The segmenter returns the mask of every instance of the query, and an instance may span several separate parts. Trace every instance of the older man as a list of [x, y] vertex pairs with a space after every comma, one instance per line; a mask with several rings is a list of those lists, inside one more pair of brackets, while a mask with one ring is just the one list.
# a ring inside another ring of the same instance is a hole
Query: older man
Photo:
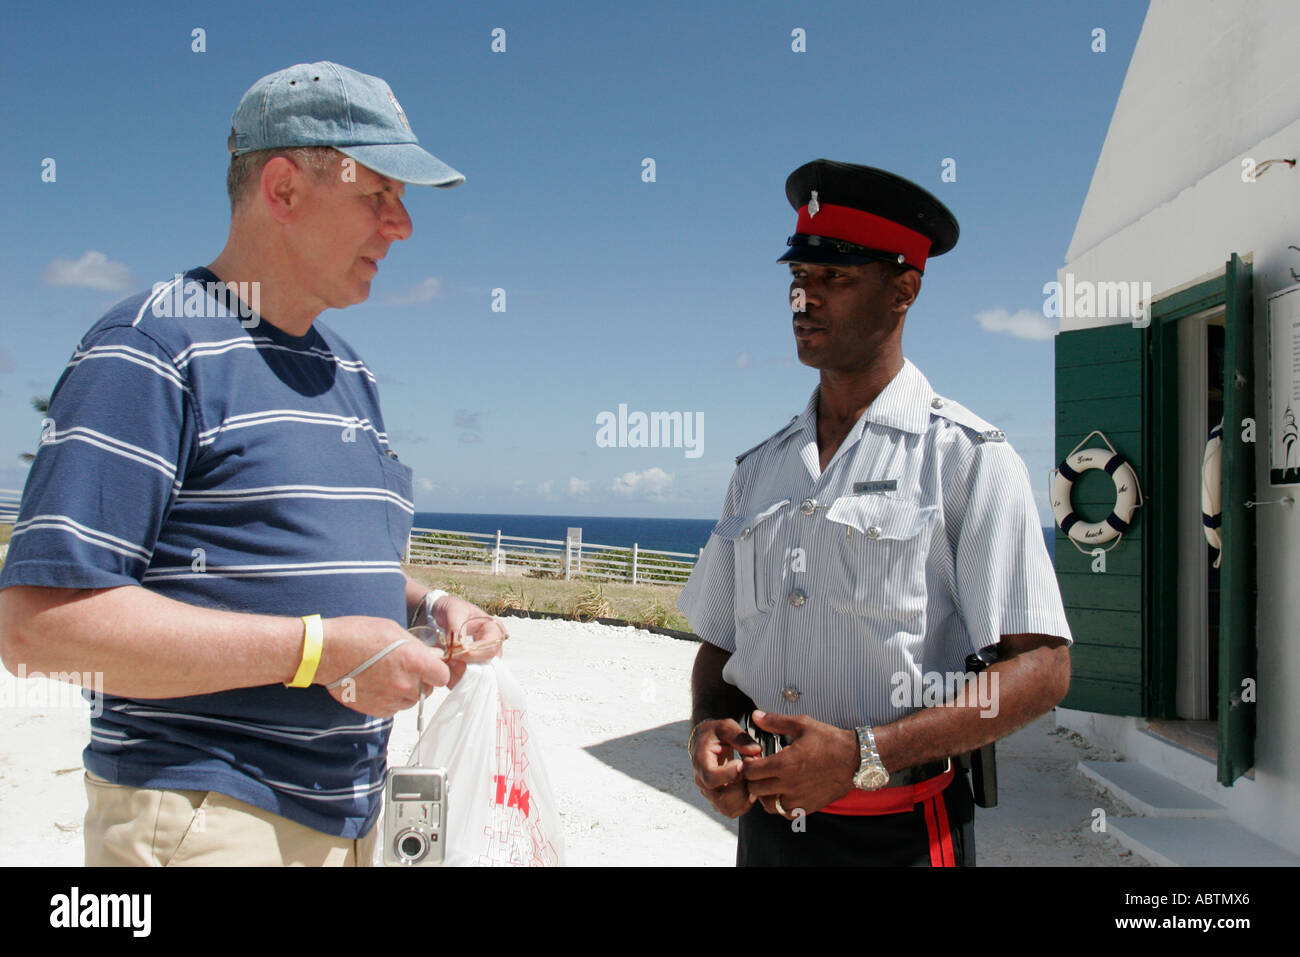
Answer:
[[216, 260], [126, 300], [108, 312], [80, 341], [50, 400], [48, 426], [30, 475], [0, 585], [0, 634], [6, 667], [102, 675], [106, 696], [85, 751], [87, 864], [370, 864], [392, 715], [453, 676], [440, 654], [407, 636], [406, 623], [427, 615], [457, 634], [480, 609], [408, 579], [400, 565], [413, 514], [411, 471], [389, 447], [373, 375], [359, 356], [317, 317], [323, 310], [361, 303], [391, 245], [412, 235], [403, 184], [455, 187], [464, 177], [419, 147], [403, 110], [384, 81], [329, 62], [293, 66], [260, 79], [241, 99], [229, 138], [232, 217], [227, 244]]
[[[678, 604], [704, 641], [695, 662], [690, 752], [699, 787], [719, 812], [740, 819], [738, 864], [974, 865], [972, 794], [950, 759], [1006, 735], [1054, 705], [1067, 689], [1069, 632], [1023, 464], [1000, 432], [951, 399], [939, 397], [901, 349], [904, 320], [919, 291], [926, 260], [953, 247], [959, 230], [951, 213], [929, 193], [889, 172], [819, 159], [791, 173], [786, 190], [799, 222], [781, 262], [790, 263], [793, 336], [800, 361], [819, 370], [819, 384], [803, 414], [738, 459], [721, 518]], [[966, 684], [966, 658], [973, 654], [993, 663], [974, 686]], [[764, 753], [739, 722], [748, 719], [773, 742]]]

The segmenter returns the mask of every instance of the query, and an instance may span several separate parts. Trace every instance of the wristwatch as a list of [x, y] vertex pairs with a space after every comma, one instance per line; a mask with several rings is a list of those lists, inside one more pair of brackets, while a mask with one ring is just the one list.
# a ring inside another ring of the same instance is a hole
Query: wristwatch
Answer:
[[854, 788], [870, 791], [880, 789], [888, 784], [890, 777], [878, 754], [874, 734], [870, 726], [862, 726], [855, 729], [859, 743], [860, 765], [853, 778]]

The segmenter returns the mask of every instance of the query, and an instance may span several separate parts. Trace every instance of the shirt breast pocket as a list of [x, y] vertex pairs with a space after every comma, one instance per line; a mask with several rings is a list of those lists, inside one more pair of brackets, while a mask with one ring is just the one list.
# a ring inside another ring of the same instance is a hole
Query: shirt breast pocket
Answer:
[[714, 528], [713, 534], [732, 543], [735, 580], [734, 605], [737, 620], [744, 620], [769, 611], [780, 589], [786, 564], [784, 558], [784, 538], [789, 498], [765, 506], [760, 509], [724, 519]]
[[916, 635], [923, 635], [927, 600], [926, 571], [931, 535], [938, 508], [878, 495], [838, 497], [826, 513], [834, 535], [829, 550], [828, 599], [835, 608], [862, 617], [885, 637], [902, 631]]
[[413, 497], [413, 470], [392, 456], [381, 454], [379, 458], [383, 477], [384, 487], [387, 493], [384, 504], [388, 535], [399, 559], [404, 555], [413, 521], [414, 506]]

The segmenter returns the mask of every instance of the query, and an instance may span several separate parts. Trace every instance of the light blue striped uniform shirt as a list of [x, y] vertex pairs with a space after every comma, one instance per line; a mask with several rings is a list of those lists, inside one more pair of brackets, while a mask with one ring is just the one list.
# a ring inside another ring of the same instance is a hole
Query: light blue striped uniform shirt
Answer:
[[677, 603], [700, 637], [732, 654], [722, 675], [768, 712], [807, 715], [841, 728], [890, 723], [918, 709], [913, 699], [900, 704], [896, 688], [917, 688], [928, 673], [964, 673], [966, 656], [997, 644], [1003, 634], [1045, 634], [1072, 640], [1024, 464], [1000, 432], [956, 402], [937, 396], [923, 374], [907, 359], [904, 366], [857, 421], [822, 473], [817, 442], [817, 390], [801, 416], [737, 461], [720, 520]]
[[[208, 290], [217, 277], [202, 267], [148, 294], [135, 295], [115, 307], [84, 336], [52, 393], [45, 431], [25, 489], [0, 584], [86, 589], [140, 586], [189, 605], [269, 615], [376, 615], [405, 625], [405, 578], [400, 563], [414, 511], [411, 472], [388, 448], [374, 376], [344, 341], [318, 319], [304, 336], [291, 336], [265, 321], [245, 324]], [[379, 815], [391, 720], [364, 715], [335, 701], [324, 687], [290, 688], [277, 684], [154, 701], [105, 695], [102, 714], [92, 716], [85, 766], [108, 780], [137, 787], [218, 791], [323, 832], [351, 839], [366, 835]]]

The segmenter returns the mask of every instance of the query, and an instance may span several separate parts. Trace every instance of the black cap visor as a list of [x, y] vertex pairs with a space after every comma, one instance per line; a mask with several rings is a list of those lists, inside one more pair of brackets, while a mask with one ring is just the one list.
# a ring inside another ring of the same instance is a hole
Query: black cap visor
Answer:
[[900, 263], [900, 254], [867, 248], [847, 241], [805, 234], [795, 234], [786, 240], [790, 247], [777, 263], [798, 262], [825, 265], [861, 265], [873, 262], [885, 262]]

